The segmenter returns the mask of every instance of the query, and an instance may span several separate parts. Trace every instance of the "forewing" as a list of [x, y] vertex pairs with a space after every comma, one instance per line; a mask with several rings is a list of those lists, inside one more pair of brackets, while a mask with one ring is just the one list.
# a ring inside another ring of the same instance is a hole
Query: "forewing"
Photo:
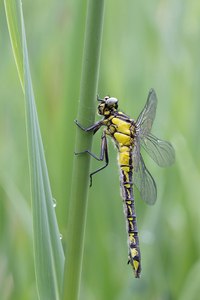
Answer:
[[150, 133], [155, 117], [157, 104], [157, 97], [155, 92], [152, 88], [149, 92], [146, 104], [145, 104], [144, 108], [137, 119], [136, 124], [136, 129], [138, 136], [144, 136]]
[[141, 197], [147, 204], [152, 205], [155, 203], [157, 196], [157, 191], [156, 184], [152, 176], [146, 167], [142, 157], [140, 153], [139, 145], [137, 142], [134, 147], [133, 156], [133, 182], [134, 184], [137, 188], [140, 193]]
[[140, 143], [145, 150], [156, 163], [161, 167], [165, 167], [173, 164], [175, 160], [175, 152], [173, 146], [169, 142], [158, 139], [158, 138], [151, 134], [149, 134], [140, 139]]

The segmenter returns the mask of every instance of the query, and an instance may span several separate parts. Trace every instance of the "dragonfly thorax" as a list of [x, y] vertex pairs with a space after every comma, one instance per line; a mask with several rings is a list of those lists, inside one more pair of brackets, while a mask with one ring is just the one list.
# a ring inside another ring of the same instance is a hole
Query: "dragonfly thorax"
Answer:
[[99, 105], [98, 106], [98, 114], [101, 115], [108, 116], [113, 113], [111, 112], [117, 111], [118, 107], [118, 99], [113, 97], [106, 96], [106, 97], [103, 98], [105, 99], [99, 99], [98, 97], [98, 101], [100, 101]]

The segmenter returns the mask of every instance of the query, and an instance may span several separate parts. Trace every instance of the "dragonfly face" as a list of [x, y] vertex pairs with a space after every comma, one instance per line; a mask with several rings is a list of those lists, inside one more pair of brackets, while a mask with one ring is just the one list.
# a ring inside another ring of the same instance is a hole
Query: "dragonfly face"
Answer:
[[106, 97], [103, 98], [105, 99], [98, 99], [100, 98], [96, 99], [101, 102], [99, 103], [98, 107], [98, 114], [100, 115], [109, 116], [110, 114], [118, 109], [118, 99], [117, 99], [113, 97], [106, 96]]

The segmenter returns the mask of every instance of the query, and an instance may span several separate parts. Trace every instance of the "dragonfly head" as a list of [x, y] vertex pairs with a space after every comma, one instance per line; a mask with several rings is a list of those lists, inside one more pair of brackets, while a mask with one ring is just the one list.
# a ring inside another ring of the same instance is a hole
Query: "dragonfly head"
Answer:
[[118, 107], [118, 99], [113, 97], [105, 96], [104, 99], [97, 98], [98, 101], [100, 102], [98, 106], [98, 114], [100, 115], [109, 116], [113, 111], [117, 111]]

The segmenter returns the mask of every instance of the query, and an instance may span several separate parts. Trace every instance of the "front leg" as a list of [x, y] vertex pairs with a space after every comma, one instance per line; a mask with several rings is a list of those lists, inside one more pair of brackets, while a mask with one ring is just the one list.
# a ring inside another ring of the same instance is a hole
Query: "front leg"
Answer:
[[85, 128], [86, 127], [84, 127], [76, 120], [74, 121], [77, 126], [81, 129], [86, 132], [93, 132], [94, 135], [100, 128], [103, 124], [102, 125], [102, 120], [101, 120], [90, 126]]

